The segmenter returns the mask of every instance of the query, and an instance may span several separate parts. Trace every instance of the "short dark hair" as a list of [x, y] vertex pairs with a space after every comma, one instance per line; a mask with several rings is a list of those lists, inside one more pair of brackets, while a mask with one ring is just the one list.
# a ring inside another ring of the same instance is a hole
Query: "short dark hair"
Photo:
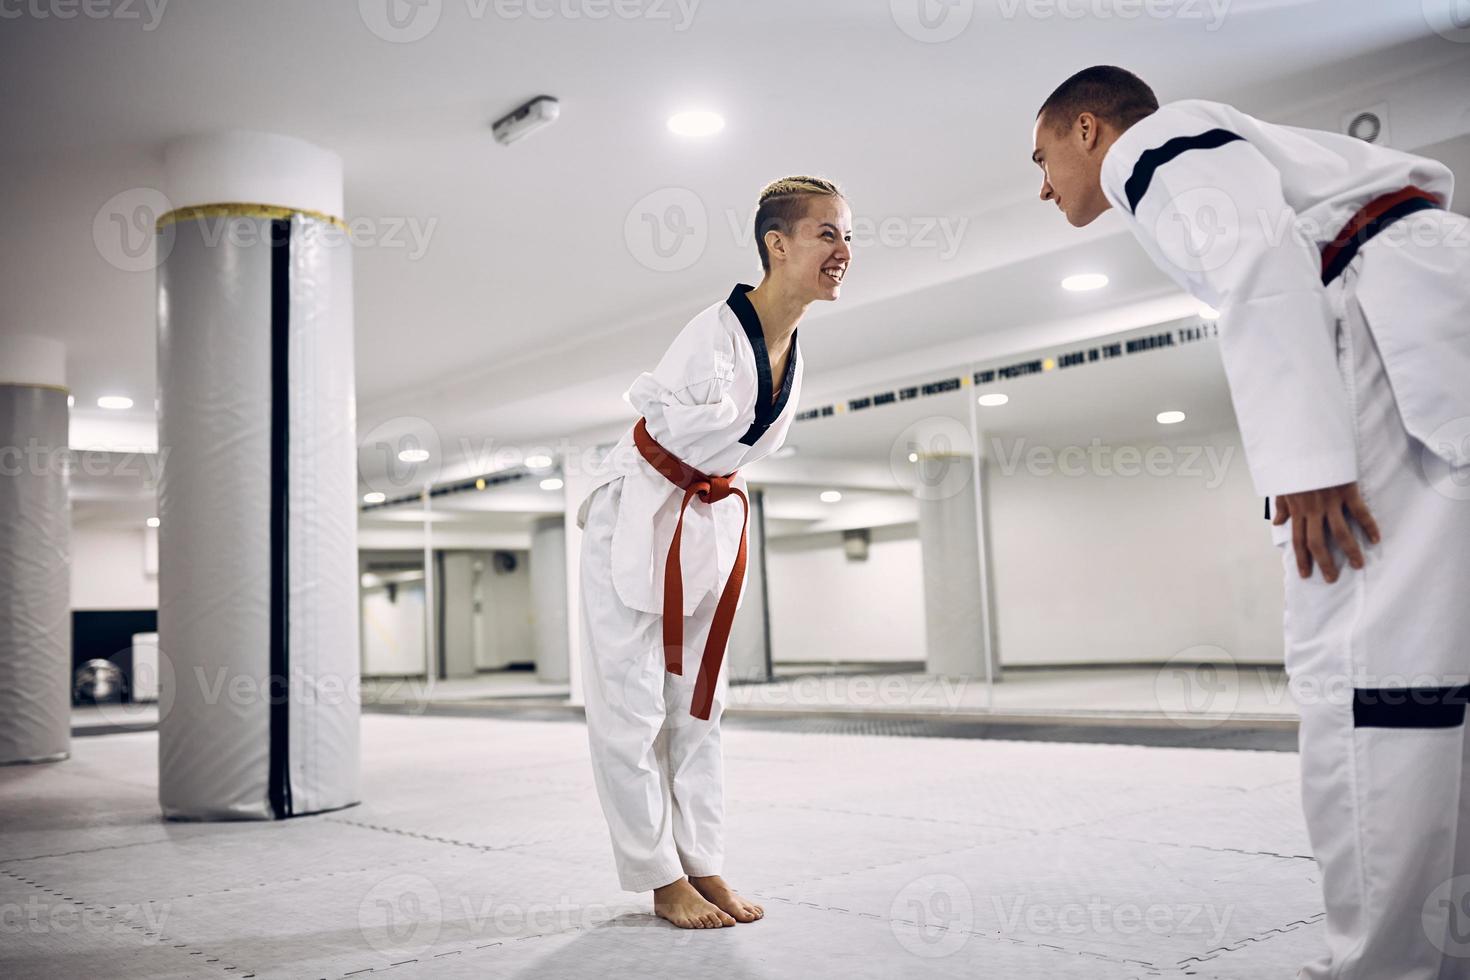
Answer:
[[1054, 129], [1067, 129], [1081, 113], [1088, 112], [1120, 131], [1126, 130], [1138, 121], [1158, 110], [1159, 103], [1152, 89], [1138, 77], [1125, 69], [1112, 66], [1094, 66], [1075, 73], [1054, 90], [1037, 113], [1038, 121], [1046, 115]]

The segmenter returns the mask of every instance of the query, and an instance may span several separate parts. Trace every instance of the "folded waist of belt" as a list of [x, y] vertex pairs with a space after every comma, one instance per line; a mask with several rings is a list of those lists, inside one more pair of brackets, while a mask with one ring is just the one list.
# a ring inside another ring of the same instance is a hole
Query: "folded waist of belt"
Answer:
[[691, 707], [692, 716], [705, 720], [710, 717], [714, 690], [731, 629], [747, 562], [749, 503], [744, 492], [732, 485], [736, 473], [720, 476], [707, 475], [690, 466], [658, 443], [648, 432], [645, 418], [640, 420], [634, 430], [635, 443], [644, 459], [658, 472], [685, 493], [665, 565], [662, 629], [666, 669], [677, 675], [683, 674], [683, 590], [680, 558], [684, 512], [695, 497], [711, 504], [732, 495], [739, 497], [744, 508], [744, 517], [736, 560], [718, 601], [702, 656]]
[[1382, 195], [1368, 202], [1351, 217], [1336, 237], [1322, 248], [1322, 281], [1324, 286], [1332, 282], [1350, 262], [1360, 248], [1380, 232], [1399, 219], [1415, 212], [1440, 206], [1435, 196], [1415, 186], [1408, 186], [1400, 190]]

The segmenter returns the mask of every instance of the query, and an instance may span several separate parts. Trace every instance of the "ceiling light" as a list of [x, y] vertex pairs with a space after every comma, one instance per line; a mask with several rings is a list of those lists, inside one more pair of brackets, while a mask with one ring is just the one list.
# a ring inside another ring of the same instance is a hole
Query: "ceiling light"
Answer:
[[994, 407], [1006, 404], [1009, 399], [1007, 395], [1002, 393], [988, 393], [978, 397], [978, 404], [987, 407]]
[[1156, 417], [1156, 421], [1161, 424], [1175, 424], [1184, 421], [1187, 416], [1183, 411], [1171, 410], [1158, 413]]
[[1200, 304], [1198, 315], [1204, 320], [1213, 321], [1219, 319], [1220, 312], [1214, 308], [1206, 304]]
[[723, 117], [713, 112], [697, 110], [676, 113], [667, 120], [669, 130], [680, 136], [693, 137], [703, 137], [712, 135], [722, 130], [725, 124]]
[[69, 394], [67, 399], [68, 407], [74, 406], [75, 402], [75, 397]]
[[839, 491], [833, 490], [821, 492], [820, 500], [825, 503], [836, 503], [842, 500], [842, 495]]
[[374, 491], [366, 493], [362, 498], [364, 503], [369, 504], [377, 504], [386, 501], [386, 493]]
[[97, 401], [98, 407], [106, 409], [123, 410], [131, 408], [133, 404], [132, 399], [124, 396], [102, 396]]
[[160, 519], [156, 517], [151, 517], [146, 520], [146, 525], [151, 528], [156, 528], [160, 526]]
[[564, 485], [563, 479], [552, 477], [540, 481], [539, 487], [545, 491], [553, 491], [562, 489]]
[[1106, 286], [1109, 281], [1106, 275], [1099, 273], [1084, 273], [1066, 277], [1060, 283], [1065, 290], [1076, 292], [1094, 290]]
[[553, 463], [552, 457], [542, 454], [537, 454], [526, 457], [525, 464], [528, 468], [535, 469], [542, 469], [549, 468]]
[[919, 459], [918, 453], [914, 452], [910, 452], [908, 455], [908, 461], [911, 463], [917, 463]]
[[483, 477], [481, 477], [476, 479], [475, 484], [476, 490], [483, 491], [486, 487], [486, 482]]
[[425, 461], [429, 459], [431, 454], [425, 449], [406, 449], [399, 452], [398, 457], [399, 461], [407, 463], [416, 463]]

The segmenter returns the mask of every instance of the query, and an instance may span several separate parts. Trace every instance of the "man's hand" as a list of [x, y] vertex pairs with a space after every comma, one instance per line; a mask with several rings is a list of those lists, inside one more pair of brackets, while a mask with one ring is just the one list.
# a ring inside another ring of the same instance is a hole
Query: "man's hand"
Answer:
[[1337, 580], [1338, 570], [1331, 554], [1330, 543], [1335, 540], [1354, 569], [1362, 569], [1364, 562], [1361, 549], [1348, 524], [1349, 515], [1358, 523], [1371, 543], [1376, 544], [1382, 539], [1376, 522], [1363, 501], [1355, 482], [1332, 487], [1276, 496], [1272, 524], [1278, 526], [1291, 517], [1293, 544], [1301, 578], [1310, 578], [1314, 558], [1326, 582], [1333, 583]]

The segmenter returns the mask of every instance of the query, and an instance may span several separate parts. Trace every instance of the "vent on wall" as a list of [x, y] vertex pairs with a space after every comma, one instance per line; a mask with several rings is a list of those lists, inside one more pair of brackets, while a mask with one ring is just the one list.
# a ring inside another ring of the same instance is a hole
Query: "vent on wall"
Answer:
[[1341, 120], [1341, 129], [1343, 133], [1366, 142], [1382, 145], [1390, 145], [1389, 119], [1387, 102], [1352, 110], [1343, 114]]

